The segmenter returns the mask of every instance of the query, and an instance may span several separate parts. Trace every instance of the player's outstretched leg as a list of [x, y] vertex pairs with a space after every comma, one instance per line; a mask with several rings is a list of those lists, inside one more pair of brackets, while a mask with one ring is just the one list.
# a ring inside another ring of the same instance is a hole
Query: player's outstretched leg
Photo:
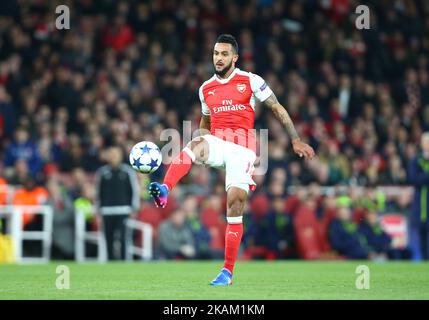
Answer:
[[148, 190], [154, 201], [156, 206], [163, 208], [167, 205], [168, 194], [172, 189], [189, 171], [192, 165], [196, 160], [202, 162], [207, 160], [208, 154], [208, 142], [201, 137], [199, 137], [192, 140], [171, 163], [166, 173], [163, 183], [153, 182], [148, 185]]
[[228, 224], [226, 229], [225, 240], [225, 258], [224, 265], [221, 271], [215, 279], [209, 284], [216, 286], [224, 286], [231, 285], [232, 283], [233, 270], [240, 246], [243, 230], [242, 217], [247, 196], [247, 192], [240, 188], [232, 187], [228, 189], [227, 198], [227, 220]]

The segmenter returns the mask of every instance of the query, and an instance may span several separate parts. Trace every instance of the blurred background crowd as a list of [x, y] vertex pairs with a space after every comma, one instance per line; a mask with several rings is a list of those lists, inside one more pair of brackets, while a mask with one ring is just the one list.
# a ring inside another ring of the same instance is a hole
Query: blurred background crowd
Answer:
[[[429, 129], [429, 2], [422, 0], [314, 0], [186, 1], [170, 0], [136, 1], [81, 0], [77, 1], [2, 1], [0, 15], [0, 184], [15, 186], [13, 195], [2, 195], [4, 203], [50, 202], [58, 212], [72, 211], [76, 205], [85, 211], [94, 203], [96, 170], [109, 161], [109, 147], [116, 146], [122, 150], [125, 162], [131, 146], [142, 140], [153, 141], [162, 147], [161, 132], [168, 127], [182, 131], [184, 119], [192, 122], [192, 131], [198, 127], [201, 111], [198, 95], [198, 87], [213, 74], [212, 51], [216, 37], [221, 33], [230, 33], [237, 37], [240, 49], [239, 68], [259, 74], [265, 79], [290, 114], [301, 137], [315, 148], [318, 159], [308, 162], [301, 161], [292, 154], [288, 136], [272, 113], [261, 106], [256, 107], [256, 129], [269, 129], [269, 169], [266, 175], [254, 177], [259, 187], [249, 203], [242, 257], [254, 258], [371, 258], [378, 259], [411, 257], [406, 246], [393, 248], [391, 238], [380, 228], [381, 214], [393, 212], [411, 216], [412, 192], [408, 166], [418, 154], [422, 134]], [[162, 178], [167, 167], [163, 166], [151, 176], [138, 174], [141, 203], [134, 216], [155, 225], [157, 244], [160, 248], [172, 243], [167, 230], [183, 228], [183, 247], [158, 249], [162, 257], [217, 257], [223, 247], [224, 173], [196, 165], [173, 193], [170, 208], [160, 213], [151, 206], [145, 188], [149, 180]], [[56, 30], [55, 25], [55, 6], [63, 3], [71, 9], [70, 30]], [[356, 30], [354, 9], [359, 3], [370, 6], [370, 30]], [[73, 248], [64, 240], [58, 239], [59, 257], [73, 257]], [[73, 228], [73, 220], [57, 216], [59, 228]], [[379, 186], [400, 186], [392, 195]], [[304, 250], [301, 244], [311, 238], [315, 244]], [[306, 227], [302, 235], [298, 232], [301, 221]]]

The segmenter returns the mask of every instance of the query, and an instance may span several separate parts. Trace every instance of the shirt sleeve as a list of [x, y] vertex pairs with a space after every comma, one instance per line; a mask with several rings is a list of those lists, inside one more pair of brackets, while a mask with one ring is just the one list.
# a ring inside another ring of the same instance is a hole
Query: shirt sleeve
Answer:
[[261, 102], [265, 101], [273, 92], [263, 78], [258, 75], [254, 74], [251, 74], [250, 79], [251, 88], [254, 95], [257, 99]]
[[201, 104], [202, 112], [203, 115], [209, 116], [210, 114], [210, 110], [207, 105], [205, 101], [204, 96], [202, 90], [202, 85], [199, 89], [199, 96]]

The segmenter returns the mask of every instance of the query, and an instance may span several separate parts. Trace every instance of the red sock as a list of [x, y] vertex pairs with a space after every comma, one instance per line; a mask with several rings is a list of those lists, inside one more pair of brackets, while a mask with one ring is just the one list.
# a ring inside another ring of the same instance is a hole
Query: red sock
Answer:
[[225, 255], [224, 268], [228, 269], [232, 275], [234, 266], [238, 253], [243, 232], [243, 225], [240, 221], [240, 223], [228, 223], [226, 230], [225, 239]]
[[170, 192], [174, 186], [178, 183], [180, 179], [186, 175], [189, 171], [195, 158], [195, 157], [190, 149], [186, 148], [173, 160], [173, 161], [170, 165], [167, 171], [164, 179], [164, 183], [168, 186]]

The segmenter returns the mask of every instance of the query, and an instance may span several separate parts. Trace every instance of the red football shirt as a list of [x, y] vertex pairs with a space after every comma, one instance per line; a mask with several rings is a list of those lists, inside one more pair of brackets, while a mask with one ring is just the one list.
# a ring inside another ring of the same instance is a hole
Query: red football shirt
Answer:
[[256, 99], [262, 102], [266, 100], [272, 93], [272, 91], [263, 79], [258, 75], [235, 68], [229, 77], [225, 79], [220, 79], [215, 75], [211, 78], [203, 83], [199, 90], [199, 96], [201, 101], [202, 111], [202, 115], [210, 115], [211, 129], [211, 134], [216, 136], [221, 139], [235, 143], [250, 149], [256, 152], [256, 142], [254, 126], [255, 105]]

